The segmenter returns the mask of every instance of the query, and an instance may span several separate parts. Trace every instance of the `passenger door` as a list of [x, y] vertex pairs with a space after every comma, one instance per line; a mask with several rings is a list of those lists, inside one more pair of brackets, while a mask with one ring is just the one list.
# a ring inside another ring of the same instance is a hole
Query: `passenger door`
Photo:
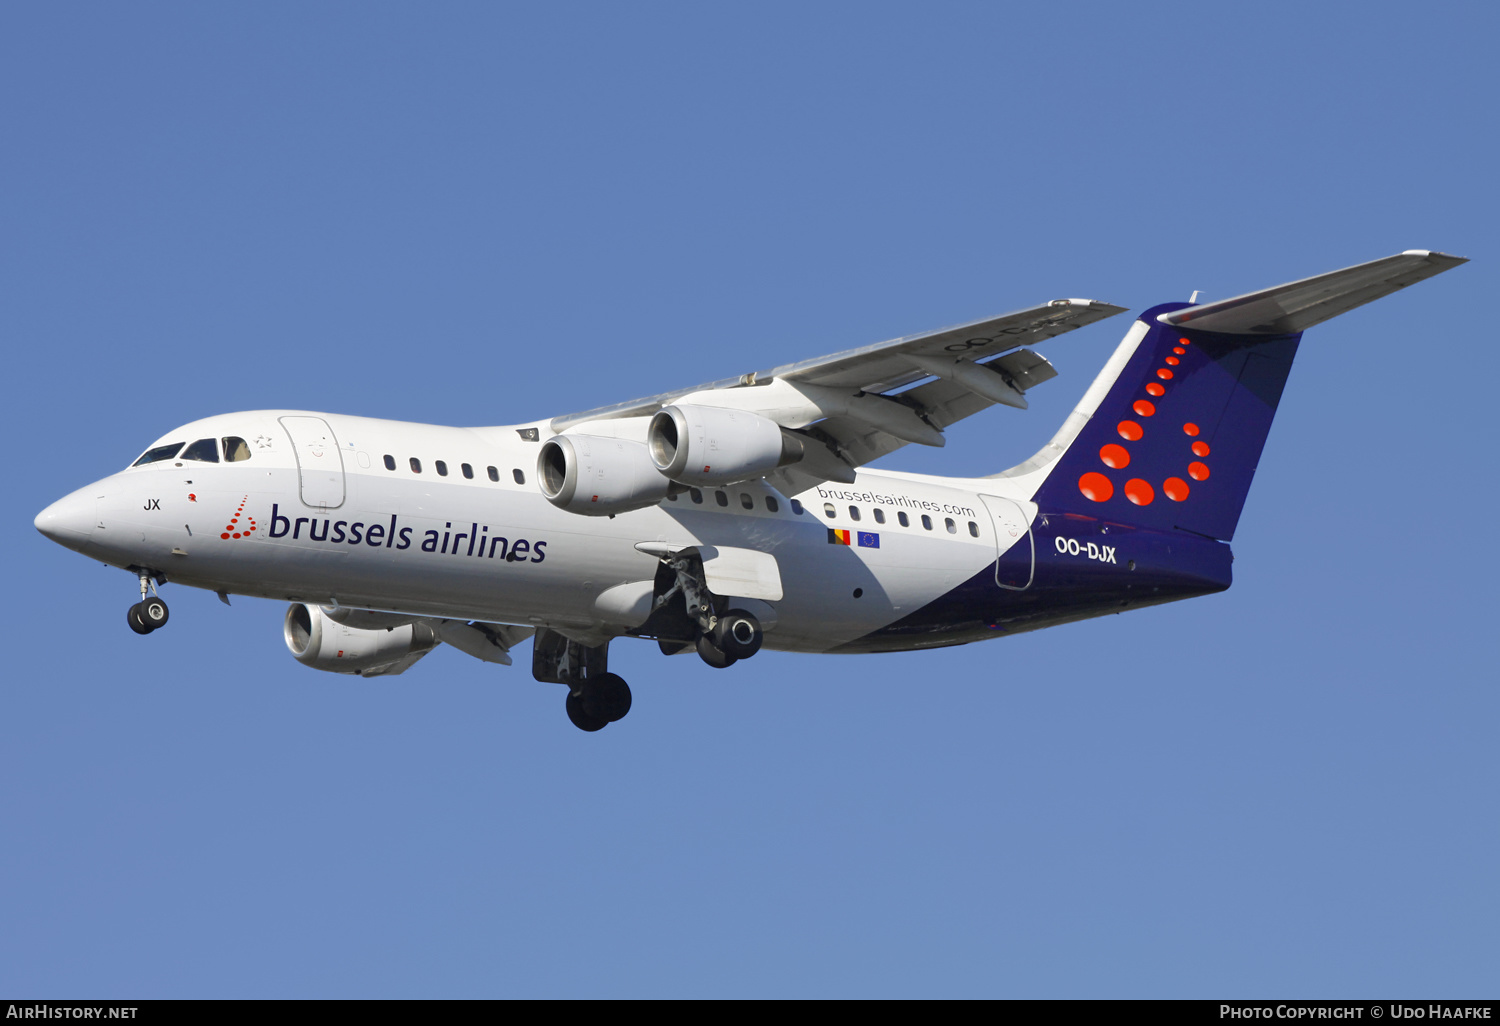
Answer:
[[331, 427], [322, 418], [309, 416], [284, 416], [279, 419], [290, 437], [299, 468], [301, 501], [306, 505], [318, 509], [334, 509], [342, 506], [345, 500], [345, 483], [341, 452]]
[[997, 546], [996, 583], [1001, 588], [1020, 591], [1030, 587], [1034, 576], [1035, 548], [1028, 515], [1021, 505], [1010, 499], [989, 495], [980, 495], [981, 500], [989, 512], [995, 529]]

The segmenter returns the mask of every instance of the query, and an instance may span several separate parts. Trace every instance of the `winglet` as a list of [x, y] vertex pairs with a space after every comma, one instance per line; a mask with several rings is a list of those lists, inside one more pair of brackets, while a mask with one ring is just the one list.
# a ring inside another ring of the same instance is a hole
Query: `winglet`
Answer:
[[1193, 306], [1160, 315], [1157, 320], [1166, 324], [1228, 334], [1277, 335], [1298, 332], [1407, 286], [1467, 262], [1466, 258], [1425, 250], [1409, 250], [1399, 254], [1306, 279], [1211, 303]]

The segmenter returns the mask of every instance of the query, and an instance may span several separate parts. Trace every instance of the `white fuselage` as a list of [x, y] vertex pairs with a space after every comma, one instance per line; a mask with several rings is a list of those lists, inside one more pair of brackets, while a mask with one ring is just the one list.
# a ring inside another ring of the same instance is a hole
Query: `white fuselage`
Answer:
[[[236, 594], [457, 619], [549, 627], [577, 636], [603, 639], [626, 632], [615, 597], [652, 580], [659, 560], [637, 545], [740, 547], [771, 553], [777, 560], [784, 592], [767, 647], [814, 652], [836, 649], [896, 621], [971, 579], [1017, 541], [1013, 523], [997, 517], [995, 497], [1007, 495], [1005, 480], [962, 481], [895, 473], [861, 472], [853, 485], [832, 484], [785, 496], [762, 481], [681, 494], [653, 506], [611, 517], [582, 516], [556, 508], [540, 493], [535, 479], [538, 442], [522, 437], [526, 427], [454, 428], [300, 411], [263, 411], [212, 417], [180, 428], [157, 444], [236, 436], [247, 440], [250, 458], [228, 464], [172, 459], [126, 469], [73, 494], [47, 511], [76, 525], [65, 544], [116, 566], [150, 568], [177, 583]], [[850, 545], [831, 539], [830, 529], [849, 532]], [[1031, 519], [1025, 494], [1010, 495]], [[905, 648], [949, 642], [916, 638]]]

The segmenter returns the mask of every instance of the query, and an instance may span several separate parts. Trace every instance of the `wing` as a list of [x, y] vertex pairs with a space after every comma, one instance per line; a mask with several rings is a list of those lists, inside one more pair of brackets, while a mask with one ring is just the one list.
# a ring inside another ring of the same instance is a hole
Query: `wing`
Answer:
[[[510, 649], [535, 633], [535, 628], [502, 624], [430, 618], [422, 618], [432, 629], [440, 641], [480, 660], [508, 666], [512, 664]], [[393, 662], [361, 671], [360, 676], [367, 677], [402, 674], [433, 649], [428, 648], [407, 655]]]
[[913, 442], [942, 446], [942, 431], [955, 422], [997, 403], [1025, 409], [1024, 391], [1057, 374], [1045, 357], [1023, 348], [1125, 311], [1122, 307], [1086, 299], [1063, 299], [1014, 313], [906, 337], [611, 406], [555, 418], [550, 426], [557, 433], [592, 421], [645, 417], [686, 396], [703, 405], [718, 405], [760, 414], [802, 440], [808, 458], [777, 474], [787, 476], [786, 484], [804, 487], [812, 481], [853, 480], [853, 469]]
[[468, 623], [457, 620], [428, 620], [438, 638], [456, 649], [481, 660], [509, 666], [513, 663], [508, 650], [534, 633], [534, 628], [479, 622]]

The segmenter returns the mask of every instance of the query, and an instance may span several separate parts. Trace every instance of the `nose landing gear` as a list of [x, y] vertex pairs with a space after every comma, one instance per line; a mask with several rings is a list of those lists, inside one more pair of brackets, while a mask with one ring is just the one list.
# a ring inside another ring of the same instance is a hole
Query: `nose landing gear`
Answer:
[[165, 625], [170, 617], [167, 605], [156, 593], [156, 583], [165, 583], [165, 576], [140, 568], [135, 568], [139, 577], [142, 600], [128, 609], [127, 614], [128, 625], [135, 633], [143, 635], [148, 634]]

